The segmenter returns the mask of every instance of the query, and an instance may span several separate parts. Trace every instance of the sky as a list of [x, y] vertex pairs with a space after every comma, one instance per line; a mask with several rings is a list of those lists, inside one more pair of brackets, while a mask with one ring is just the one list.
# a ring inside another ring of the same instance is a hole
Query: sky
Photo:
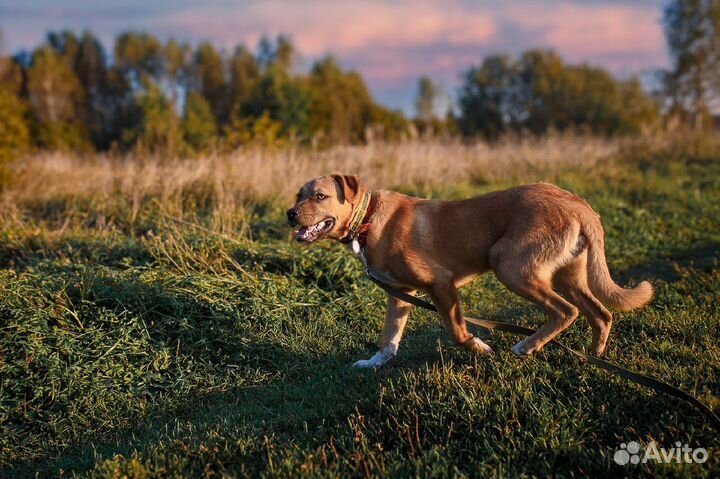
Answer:
[[375, 98], [382, 104], [412, 113], [418, 77], [426, 75], [432, 78], [449, 99], [457, 90], [460, 74], [472, 66], [480, 64], [485, 56], [496, 53], [516, 54], [528, 48], [553, 48], [571, 63], [585, 62], [604, 67], [620, 77], [646, 73], [669, 64], [661, 23], [664, 0], [476, 0], [353, 0], [246, 0], [131, 0], [119, 1], [85, 0], [0, 0], [0, 28], [4, 34], [5, 50], [33, 49], [43, 41], [47, 31], [69, 29], [79, 32], [90, 28], [110, 50], [116, 34], [129, 30], [146, 31], [164, 39], [172, 37], [193, 43], [208, 40], [230, 53], [238, 43], [255, 50], [261, 35], [289, 34], [300, 53], [300, 68], [308, 68], [315, 60], [331, 52], [346, 67], [358, 70], [366, 80]]

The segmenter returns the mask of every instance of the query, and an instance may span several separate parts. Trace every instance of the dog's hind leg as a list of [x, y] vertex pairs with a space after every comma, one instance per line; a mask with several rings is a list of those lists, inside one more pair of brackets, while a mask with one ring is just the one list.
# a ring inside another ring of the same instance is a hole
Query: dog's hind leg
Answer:
[[[378, 368], [394, 357], [397, 353], [404, 329], [412, 307], [412, 305], [390, 295], [388, 295], [388, 304], [385, 324], [380, 346], [380, 350], [371, 358], [367, 360], [360, 360], [354, 363], [354, 367], [363, 368]], [[414, 290], [407, 293], [414, 295]]]
[[587, 252], [585, 251], [570, 263], [556, 272], [553, 281], [558, 291], [569, 301], [579, 308], [590, 324], [593, 333], [591, 348], [593, 354], [602, 355], [606, 347], [613, 320], [612, 315], [592, 293], [587, 282]]
[[528, 270], [528, 264], [514, 257], [501, 261], [495, 268], [496, 276], [509, 290], [539, 305], [551, 318], [539, 329], [533, 334], [513, 347], [513, 352], [519, 356], [525, 356], [538, 351], [556, 336], [570, 326], [578, 316], [579, 312], [577, 308], [552, 290], [550, 279], [542, 273], [547, 269]]
[[530, 234], [523, 230], [517, 231], [509, 237], [499, 240], [490, 250], [490, 263], [499, 281], [511, 291], [539, 305], [549, 315], [549, 320], [531, 336], [515, 345], [512, 349], [517, 356], [525, 356], [538, 351], [546, 344], [572, 324], [579, 314], [578, 308], [569, 302], [554, 291], [552, 282], [555, 272], [575, 259], [585, 242], [581, 236], [578, 223], [570, 223], [553, 230], [547, 226]]

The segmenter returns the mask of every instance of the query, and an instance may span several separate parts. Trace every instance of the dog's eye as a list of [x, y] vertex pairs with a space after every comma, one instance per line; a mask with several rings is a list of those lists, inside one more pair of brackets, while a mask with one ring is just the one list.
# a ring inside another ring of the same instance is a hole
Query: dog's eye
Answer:
[[324, 194], [320, 192], [317, 192], [315, 196], [317, 200], [319, 200], [321, 201], [327, 198], [328, 197]]

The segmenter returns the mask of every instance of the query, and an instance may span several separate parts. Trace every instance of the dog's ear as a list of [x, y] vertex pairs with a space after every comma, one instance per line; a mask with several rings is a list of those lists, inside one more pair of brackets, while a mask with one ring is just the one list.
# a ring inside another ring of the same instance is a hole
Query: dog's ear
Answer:
[[332, 174], [331, 177], [339, 186], [341, 193], [340, 202], [343, 204], [345, 200], [352, 202], [359, 191], [360, 187], [360, 180], [358, 176], [350, 175]]

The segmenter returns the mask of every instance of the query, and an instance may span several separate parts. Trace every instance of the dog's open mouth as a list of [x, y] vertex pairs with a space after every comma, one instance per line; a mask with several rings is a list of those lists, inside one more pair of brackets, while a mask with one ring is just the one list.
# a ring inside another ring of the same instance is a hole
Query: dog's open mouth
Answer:
[[296, 240], [302, 242], [311, 243], [319, 239], [331, 230], [335, 224], [335, 220], [332, 218], [327, 218], [311, 226], [304, 226], [296, 231]]

